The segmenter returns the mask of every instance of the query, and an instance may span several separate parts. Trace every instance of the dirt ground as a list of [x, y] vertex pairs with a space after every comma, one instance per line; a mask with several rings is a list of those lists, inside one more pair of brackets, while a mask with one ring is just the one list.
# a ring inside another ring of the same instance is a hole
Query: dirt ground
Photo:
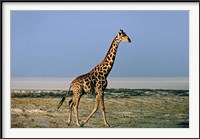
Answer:
[[[109, 96], [105, 97], [105, 106], [106, 110], [107, 120], [111, 127], [109, 128], [189, 128], [189, 96], [179, 96], [176, 95], [172, 96], [130, 96], [127, 98], [116, 98]], [[57, 109], [57, 106], [61, 99], [62, 98], [36, 98], [27, 97], [23, 98], [11, 98], [11, 127], [14, 128], [78, 128], [75, 123], [75, 117], [73, 111], [72, 122], [70, 126], [67, 125], [68, 114], [69, 112], [68, 102], [71, 97], [68, 97], [60, 109]], [[93, 109], [95, 101], [95, 98], [85, 96], [81, 98], [79, 109], [79, 119], [84, 120], [90, 113]], [[106, 128], [104, 125], [102, 115], [100, 108], [98, 110], [91, 118], [88, 122], [83, 128]]]

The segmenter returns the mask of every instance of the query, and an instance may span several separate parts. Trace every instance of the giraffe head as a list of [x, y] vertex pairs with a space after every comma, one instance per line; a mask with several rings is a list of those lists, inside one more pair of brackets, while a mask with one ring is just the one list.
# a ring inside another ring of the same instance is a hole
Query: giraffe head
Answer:
[[131, 40], [130, 39], [122, 29], [120, 29], [120, 31], [118, 35], [118, 38], [122, 41], [126, 42], [131, 43]]

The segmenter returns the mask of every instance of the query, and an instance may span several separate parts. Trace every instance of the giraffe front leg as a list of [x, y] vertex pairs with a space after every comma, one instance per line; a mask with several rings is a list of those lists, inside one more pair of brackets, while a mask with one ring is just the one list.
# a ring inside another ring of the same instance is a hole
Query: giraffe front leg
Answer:
[[103, 117], [104, 123], [107, 127], [111, 127], [110, 126], [107, 121], [106, 118], [105, 109], [104, 100], [104, 96], [101, 92], [101, 94], [99, 94], [100, 104]]
[[87, 118], [87, 119], [83, 121], [83, 125], [86, 124], [91, 117], [98, 109], [99, 100], [99, 96], [97, 95], [96, 94], [95, 105], [95, 106], [93, 110]]

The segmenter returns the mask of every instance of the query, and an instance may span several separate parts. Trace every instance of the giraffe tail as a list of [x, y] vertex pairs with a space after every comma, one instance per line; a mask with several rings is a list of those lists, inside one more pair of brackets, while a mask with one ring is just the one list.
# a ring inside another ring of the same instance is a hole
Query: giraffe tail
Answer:
[[63, 97], [58, 106], [57, 109], [59, 109], [65, 100], [66, 99], [66, 95], [69, 94], [71, 86], [70, 87], [68, 91], [64, 97]]
[[64, 96], [60, 102], [57, 108], [58, 109], [59, 109], [61, 105], [62, 105], [66, 98], [66, 96]]

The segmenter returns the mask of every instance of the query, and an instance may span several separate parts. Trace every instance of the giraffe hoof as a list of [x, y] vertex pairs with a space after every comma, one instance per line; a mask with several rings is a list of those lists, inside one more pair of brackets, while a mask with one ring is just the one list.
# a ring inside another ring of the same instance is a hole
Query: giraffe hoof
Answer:
[[84, 127], [84, 124], [82, 123], [81, 122], [80, 127]]
[[88, 122], [84, 120], [84, 121], [81, 122], [82, 125], [84, 125]]
[[77, 123], [78, 128], [79, 127], [83, 127], [83, 124]]
[[108, 127], [110, 127], [110, 125], [108, 123], [104, 124]]
[[84, 127], [84, 124], [86, 123], [82, 122], [78, 125], [80, 125], [80, 127]]

